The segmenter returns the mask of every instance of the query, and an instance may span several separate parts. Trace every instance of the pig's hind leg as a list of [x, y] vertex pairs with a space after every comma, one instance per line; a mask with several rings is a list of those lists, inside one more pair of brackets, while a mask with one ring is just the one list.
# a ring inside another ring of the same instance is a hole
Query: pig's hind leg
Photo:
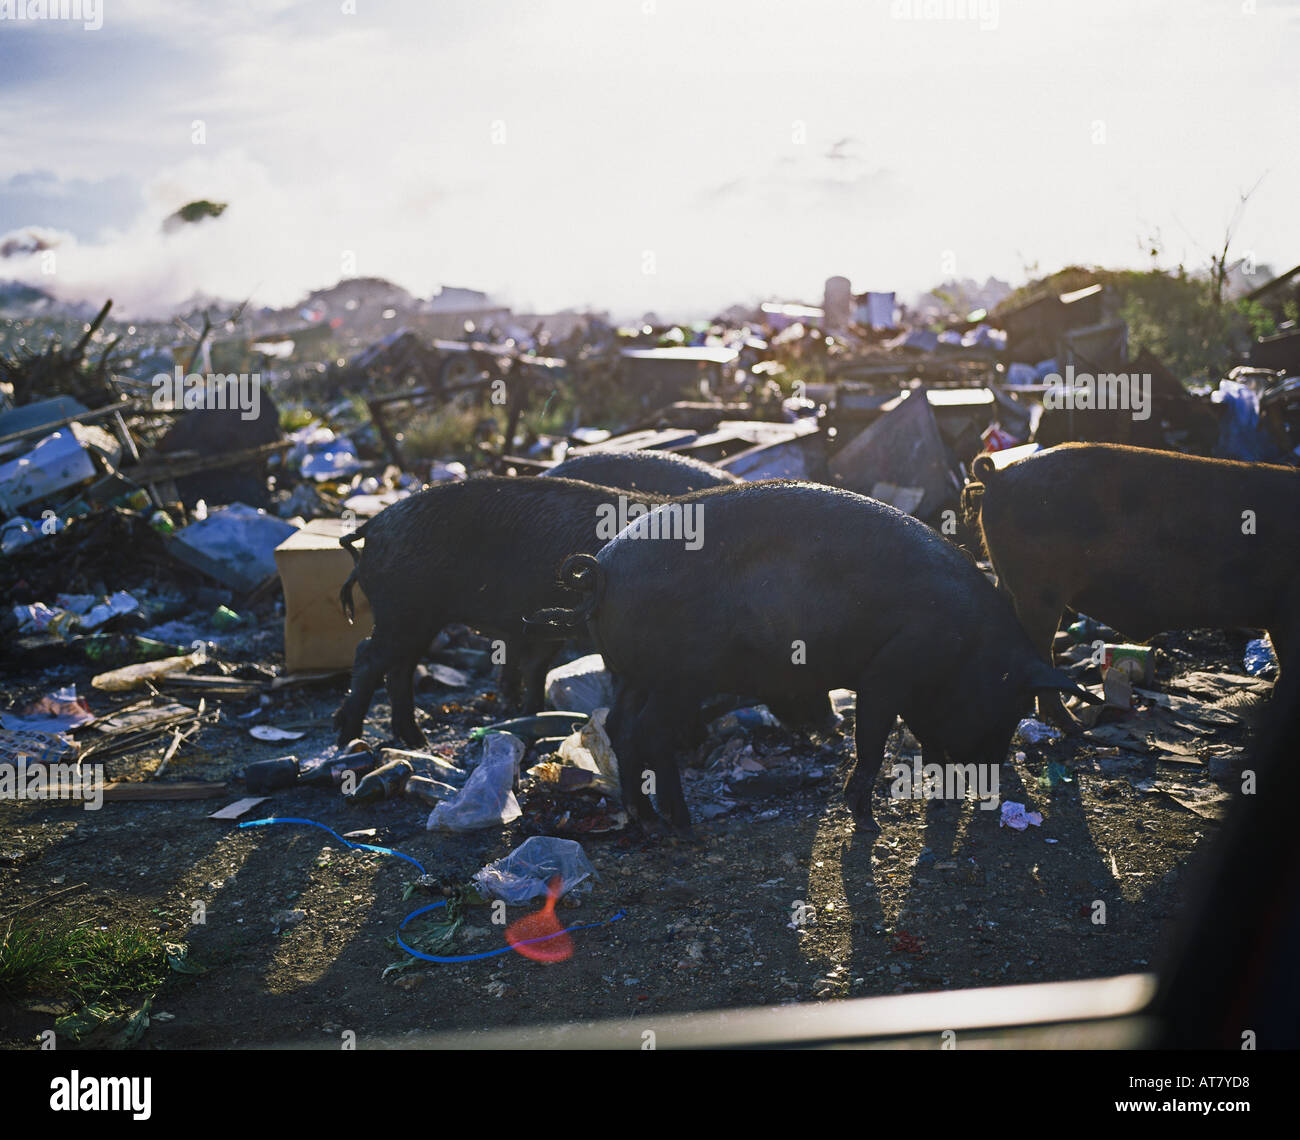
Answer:
[[440, 617], [429, 617], [412, 623], [399, 636], [393, 635], [392, 643], [395, 647], [388, 664], [386, 679], [391, 711], [391, 731], [395, 737], [413, 748], [424, 748], [426, 739], [416, 723], [414, 690], [415, 676], [418, 666], [434, 637], [444, 623]]
[[647, 757], [655, 778], [655, 787], [660, 814], [665, 816], [680, 836], [691, 836], [690, 818], [683, 791], [677, 753], [682, 726], [692, 722], [692, 702], [661, 691], [655, 691], [645, 702], [636, 717], [636, 733], [643, 756]]
[[641, 742], [638, 732], [638, 716], [647, 699], [645, 692], [616, 677], [614, 700], [606, 721], [606, 730], [617, 761], [624, 805], [630, 817], [647, 830], [658, 830], [658, 820], [652, 804], [643, 787]]
[[392, 663], [387, 673], [387, 687], [391, 709], [391, 730], [394, 736], [412, 748], [422, 749], [427, 742], [415, 719], [414, 679], [422, 652], [407, 653]]

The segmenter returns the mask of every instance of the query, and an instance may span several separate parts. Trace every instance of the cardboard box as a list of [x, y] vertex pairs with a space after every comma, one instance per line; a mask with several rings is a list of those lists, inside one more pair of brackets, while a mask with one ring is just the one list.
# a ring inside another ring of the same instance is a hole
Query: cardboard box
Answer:
[[[374, 620], [368, 603], [359, 586], [354, 586], [355, 623], [350, 625], [342, 611], [338, 592], [353, 569], [352, 557], [338, 543], [346, 527], [342, 520], [330, 519], [310, 522], [275, 548], [275, 559], [283, 587], [285, 606], [285, 673], [351, 668], [357, 644], [371, 633]], [[360, 551], [365, 545], [360, 541], [355, 548]]]

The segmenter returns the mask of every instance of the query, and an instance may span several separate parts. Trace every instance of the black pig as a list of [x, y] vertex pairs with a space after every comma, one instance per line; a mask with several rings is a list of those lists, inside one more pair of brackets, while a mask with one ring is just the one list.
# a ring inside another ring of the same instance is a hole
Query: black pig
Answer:
[[627, 452], [607, 451], [590, 452], [569, 458], [544, 473], [549, 477], [556, 476], [577, 479], [603, 486], [670, 496], [677, 496], [708, 488], [742, 482], [738, 477], [722, 469], [692, 458], [668, 452], [647, 449]]
[[[766, 699], [814, 700], [839, 685], [857, 690], [856, 757], [845, 784], [846, 801], [861, 825], [873, 829], [871, 793], [896, 716], [901, 714], [928, 754], [945, 753], [952, 763], [1000, 765], [1019, 718], [1037, 690], [1059, 689], [1087, 696], [1035, 652], [1009, 604], [967, 558], [932, 529], [886, 504], [852, 493], [806, 482], [766, 481], [686, 495], [636, 521], [593, 557], [582, 553], [567, 560], [560, 574], [565, 584], [587, 595], [576, 609], [538, 614], [533, 621], [561, 626], [585, 621], [615, 680], [615, 701], [606, 724], [619, 764], [627, 809], [644, 823], [654, 819], [641, 779], [653, 771], [661, 806], [678, 829], [690, 824], [672, 749], [677, 728], [691, 721], [702, 697], [718, 692], [744, 692]], [[662, 537], [671, 511], [696, 511], [700, 548]]]
[[[357, 647], [350, 693], [334, 716], [340, 743], [358, 737], [374, 692], [386, 675], [394, 735], [413, 747], [425, 743], [414, 717], [414, 672], [434, 636], [450, 622], [464, 623], [507, 642], [501, 689], [509, 697], [523, 675], [525, 712], [540, 709], [546, 669], [558, 645], [539, 638], [523, 638], [523, 617], [562, 598], [556, 587], [556, 569], [570, 552], [596, 550], [627, 521], [619, 513], [620, 495], [606, 488], [564, 478], [524, 479], [490, 476], [434, 486], [390, 506], [340, 541], [357, 562], [339, 596], [350, 619], [352, 583], [359, 583], [373, 611], [374, 631]], [[663, 501], [660, 497], [638, 492], [636, 501], [649, 507]], [[351, 545], [363, 537], [366, 545], [359, 555]]]
[[[1062, 614], [1068, 609], [1080, 611], [1137, 640], [1178, 629], [1243, 627], [1269, 630], [1280, 664], [1278, 698], [1291, 701], [1300, 687], [1300, 491], [1300, 472], [1294, 468], [1205, 458], [1118, 445], [1068, 443], [1040, 452], [997, 471], [987, 454], [973, 462], [974, 483], [963, 494], [968, 516], [978, 515], [983, 541], [997, 575], [1037, 651], [1049, 656]], [[1042, 695], [1039, 710], [1067, 728], [1077, 727], [1057, 696]]]

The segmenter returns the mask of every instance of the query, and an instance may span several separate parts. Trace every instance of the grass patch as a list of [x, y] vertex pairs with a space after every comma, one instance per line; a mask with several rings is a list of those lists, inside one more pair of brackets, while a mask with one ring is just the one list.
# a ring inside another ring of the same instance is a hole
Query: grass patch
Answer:
[[168, 970], [166, 943], [161, 935], [119, 923], [102, 930], [90, 920], [50, 919], [24, 919], [14, 916], [0, 936], [0, 996], [11, 999], [25, 994], [60, 995], [87, 1002], [156, 990], [165, 981]]

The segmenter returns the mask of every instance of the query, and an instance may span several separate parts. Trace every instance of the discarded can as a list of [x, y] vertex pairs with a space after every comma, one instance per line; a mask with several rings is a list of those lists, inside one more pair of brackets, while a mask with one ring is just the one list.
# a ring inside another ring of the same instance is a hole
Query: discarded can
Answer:
[[443, 800], [454, 798], [459, 790], [453, 786], [425, 776], [411, 775], [402, 793], [407, 798], [415, 800], [431, 807]]
[[993, 423], [982, 433], [980, 438], [986, 450], [990, 452], [1002, 450], [1019, 445], [1022, 441], [1004, 429], [997, 423]]
[[133, 491], [116, 497], [108, 502], [107, 507], [121, 507], [133, 509], [139, 511], [143, 511], [150, 507], [151, 503], [148, 492], [141, 487]]
[[414, 772], [410, 761], [400, 759], [387, 763], [372, 771], [363, 778], [352, 795], [345, 797], [350, 805], [358, 805], [399, 796]]
[[297, 782], [299, 775], [299, 762], [295, 756], [290, 755], [256, 762], [247, 766], [244, 771], [244, 780], [248, 791], [254, 794], [262, 794], [272, 792], [293, 786]]
[[176, 528], [173, 519], [167, 511], [160, 509], [153, 512], [149, 518], [150, 527], [163, 534], [175, 534]]
[[1104, 654], [1101, 668], [1103, 679], [1112, 668], [1120, 670], [1126, 675], [1131, 684], [1151, 685], [1153, 678], [1153, 652], [1150, 647], [1130, 644], [1107, 644], [1104, 648]]

